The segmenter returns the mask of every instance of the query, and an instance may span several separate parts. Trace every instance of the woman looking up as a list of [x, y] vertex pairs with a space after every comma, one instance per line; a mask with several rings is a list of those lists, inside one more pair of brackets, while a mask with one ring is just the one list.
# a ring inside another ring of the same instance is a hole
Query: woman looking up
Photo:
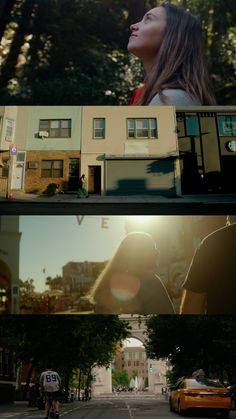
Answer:
[[201, 26], [198, 19], [181, 7], [175, 6], [169, 3], [163, 3], [163, 4], [148, 11], [140, 22], [131, 25], [131, 34], [128, 45], [128, 50], [142, 61], [145, 73], [145, 77], [144, 86], [136, 91], [132, 99], [131, 104], [136, 105], [175, 105], [180, 106], [211, 105], [215, 105], [215, 97], [212, 89], [204, 52]]

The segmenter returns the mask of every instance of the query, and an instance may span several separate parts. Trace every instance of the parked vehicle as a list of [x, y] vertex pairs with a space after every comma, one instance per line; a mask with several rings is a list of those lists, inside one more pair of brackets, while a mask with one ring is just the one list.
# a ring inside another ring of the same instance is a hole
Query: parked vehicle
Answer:
[[233, 384], [230, 386], [226, 388], [230, 391], [232, 402], [232, 410], [236, 410], [236, 384]]
[[176, 386], [172, 387], [170, 394], [169, 401], [170, 411], [176, 411], [180, 414], [184, 414], [188, 409], [206, 409], [220, 413], [222, 417], [228, 417], [231, 407], [231, 395], [228, 389], [225, 388], [219, 381], [205, 378], [201, 379], [191, 378], [183, 378], [177, 382]]

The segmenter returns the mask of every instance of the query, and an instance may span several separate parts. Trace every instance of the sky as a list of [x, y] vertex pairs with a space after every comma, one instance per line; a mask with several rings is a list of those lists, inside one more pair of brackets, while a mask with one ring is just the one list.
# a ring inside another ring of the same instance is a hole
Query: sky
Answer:
[[135, 338], [130, 338], [126, 339], [123, 343], [124, 347], [142, 347], [144, 346], [142, 342]]
[[45, 280], [47, 276], [55, 277], [57, 275], [62, 275], [62, 266], [71, 261], [77, 262], [90, 261], [105, 261], [111, 258], [120, 242], [126, 236], [125, 223], [128, 217], [122, 216], [82, 216], [78, 217], [74, 216], [20, 216], [20, 230], [22, 234], [20, 245], [20, 279], [25, 280], [30, 278], [34, 279], [35, 289], [40, 292], [45, 291]]

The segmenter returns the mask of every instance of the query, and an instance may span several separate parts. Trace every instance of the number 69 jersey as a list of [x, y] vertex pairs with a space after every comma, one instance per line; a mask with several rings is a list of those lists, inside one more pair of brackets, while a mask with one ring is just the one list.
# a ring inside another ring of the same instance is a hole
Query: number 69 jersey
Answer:
[[57, 372], [53, 371], [46, 371], [41, 374], [40, 381], [45, 392], [55, 392], [60, 390], [60, 378]]

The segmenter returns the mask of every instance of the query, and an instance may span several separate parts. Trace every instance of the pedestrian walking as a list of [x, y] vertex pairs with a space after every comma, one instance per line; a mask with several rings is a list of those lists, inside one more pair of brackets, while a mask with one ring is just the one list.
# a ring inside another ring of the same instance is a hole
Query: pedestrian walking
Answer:
[[87, 188], [87, 180], [84, 173], [83, 175], [82, 173], [82, 175], [79, 179], [78, 192], [77, 197], [80, 198], [86, 198], [88, 197]]
[[203, 239], [196, 251], [192, 261], [183, 286], [183, 293], [180, 311], [181, 314], [226, 314], [231, 315], [236, 313], [235, 294], [236, 296], [236, 260], [235, 256], [236, 242], [236, 223], [232, 223], [215, 231]]

